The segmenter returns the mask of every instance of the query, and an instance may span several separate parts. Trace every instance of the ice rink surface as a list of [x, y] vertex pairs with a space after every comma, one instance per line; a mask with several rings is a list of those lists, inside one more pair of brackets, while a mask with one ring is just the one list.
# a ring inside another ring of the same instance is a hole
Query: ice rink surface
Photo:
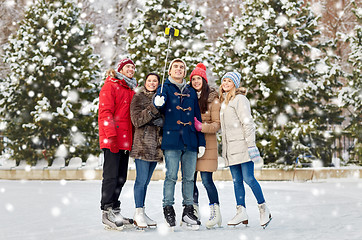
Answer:
[[[148, 229], [143, 232], [137, 231], [133, 228], [120, 231], [110, 231], [104, 230], [101, 220], [101, 212], [99, 206], [101, 181], [20, 181], [0, 180], [0, 240], [49, 240], [72, 239], [77, 240], [106, 239], [115, 240], [119, 239], [130, 240], [136, 239], [149, 240], [163, 239], [182, 240], [203, 239], [212, 240], [216, 239], [225, 240], [253, 240], [272, 239], [279, 240], [302, 239], [309, 240], [334, 239], [343, 240], [362, 239], [362, 179], [329, 179], [324, 181], [314, 182], [282, 182], [264, 181], [260, 182], [266, 200], [272, 214], [273, 219], [265, 231], [259, 224], [259, 214], [256, 201], [249, 187], [246, 185], [246, 201], [249, 218], [248, 226], [227, 227], [227, 223], [235, 214], [235, 198], [231, 181], [217, 181], [216, 185], [218, 189], [223, 222], [222, 227], [209, 230], [202, 225], [199, 231], [192, 231], [179, 226], [182, 211], [181, 182], [177, 182], [175, 194], [176, 201], [175, 206], [177, 225], [174, 232], [169, 232], [164, 222], [162, 210], [162, 181], [151, 181], [146, 198], [146, 211], [149, 216], [158, 222], [158, 229]], [[127, 181], [121, 196], [121, 202], [122, 214], [127, 217], [133, 217], [134, 211], [133, 188], [134, 181]], [[205, 224], [209, 216], [209, 211], [207, 195], [202, 183], [199, 182], [201, 222]]]

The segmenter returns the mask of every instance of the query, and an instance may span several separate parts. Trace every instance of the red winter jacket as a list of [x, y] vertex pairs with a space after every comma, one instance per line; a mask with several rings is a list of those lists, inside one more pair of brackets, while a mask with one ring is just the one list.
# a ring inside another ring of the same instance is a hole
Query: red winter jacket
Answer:
[[132, 89], [129, 88], [125, 81], [110, 77], [107, 77], [99, 95], [99, 108], [98, 115], [99, 135], [100, 149], [106, 148], [110, 149], [110, 145], [108, 139], [110, 137], [116, 136], [119, 149], [122, 150], [131, 150], [132, 144], [133, 127], [131, 122], [130, 113], [130, 107], [131, 101], [135, 93]]

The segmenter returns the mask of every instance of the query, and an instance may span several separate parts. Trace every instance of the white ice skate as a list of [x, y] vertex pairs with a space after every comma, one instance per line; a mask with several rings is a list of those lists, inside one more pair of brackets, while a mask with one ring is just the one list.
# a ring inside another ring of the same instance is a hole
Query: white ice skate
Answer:
[[134, 224], [136, 225], [136, 229], [140, 230], [144, 230], [148, 226], [146, 221], [144, 213], [144, 209], [142, 208], [136, 208], [134, 216]]
[[208, 222], [206, 224], [206, 228], [210, 229], [214, 227], [216, 224], [220, 227], [221, 227], [222, 219], [220, 211], [220, 209], [219, 205], [215, 203], [210, 205], [210, 216]]
[[263, 204], [259, 204], [258, 206], [260, 213], [260, 224], [263, 228], [264, 229], [266, 228], [272, 219], [271, 214], [268, 208], [264, 202]]
[[235, 208], [237, 208], [237, 212], [235, 216], [228, 222], [228, 226], [236, 226], [242, 223], [246, 226], [248, 223], [248, 215], [247, 215], [245, 207], [241, 205], [239, 205]]

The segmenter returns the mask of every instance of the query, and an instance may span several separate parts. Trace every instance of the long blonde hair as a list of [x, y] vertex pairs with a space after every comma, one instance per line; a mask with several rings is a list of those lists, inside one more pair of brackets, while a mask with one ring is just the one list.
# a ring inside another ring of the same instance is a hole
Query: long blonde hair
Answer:
[[234, 86], [226, 95], [225, 99], [224, 96], [225, 91], [223, 89], [221, 84], [219, 90], [220, 102], [223, 103], [225, 101], [226, 106], [232, 99], [234, 99], [237, 94], [238, 93], [242, 93], [240, 94], [246, 95], [247, 91], [247, 88], [244, 87], [236, 88], [234, 84]]

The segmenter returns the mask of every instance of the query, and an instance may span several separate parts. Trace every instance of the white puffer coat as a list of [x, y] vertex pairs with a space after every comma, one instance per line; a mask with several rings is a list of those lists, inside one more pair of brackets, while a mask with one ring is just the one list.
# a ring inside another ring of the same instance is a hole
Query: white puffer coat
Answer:
[[251, 161], [249, 157], [248, 151], [248, 147], [255, 146], [255, 125], [251, 115], [251, 111], [250, 104], [249, 100], [243, 95], [237, 91], [237, 95], [226, 105], [224, 101], [221, 107], [220, 114], [220, 118], [222, 134], [222, 155], [225, 161], [225, 165], [228, 166], [235, 165], [246, 162]]

